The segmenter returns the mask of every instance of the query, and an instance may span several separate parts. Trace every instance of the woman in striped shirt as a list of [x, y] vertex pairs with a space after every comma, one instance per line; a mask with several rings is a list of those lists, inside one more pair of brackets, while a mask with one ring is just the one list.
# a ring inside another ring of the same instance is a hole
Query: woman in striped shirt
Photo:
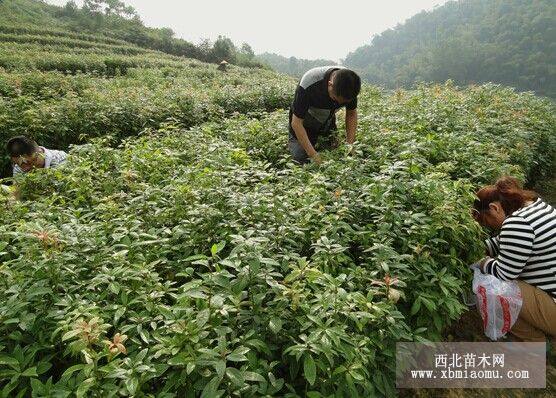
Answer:
[[488, 257], [481, 261], [481, 271], [505, 281], [516, 280], [521, 290], [523, 303], [518, 319], [511, 329], [512, 334], [524, 341], [546, 341], [546, 335], [551, 336], [556, 343], [556, 210], [540, 198], [536, 193], [522, 189], [517, 179], [510, 177], [505, 177], [497, 181], [495, 185], [486, 186], [478, 191], [473, 210], [474, 218], [482, 225], [498, 231], [499, 235], [486, 241]]

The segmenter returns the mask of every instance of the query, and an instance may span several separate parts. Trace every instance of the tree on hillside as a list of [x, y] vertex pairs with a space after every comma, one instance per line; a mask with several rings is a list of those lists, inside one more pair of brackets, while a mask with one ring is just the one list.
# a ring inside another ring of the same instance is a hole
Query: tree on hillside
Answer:
[[218, 61], [225, 60], [229, 62], [235, 62], [235, 53], [236, 51], [235, 46], [232, 41], [228, 38], [224, 36], [219, 35], [217, 40], [213, 43], [212, 54], [214, 61]]
[[158, 50], [175, 55], [199, 59], [206, 62], [219, 62], [224, 59], [231, 63], [252, 67], [260, 67], [264, 66], [254, 59], [254, 53], [250, 45], [244, 42], [239, 50], [230, 39], [224, 36], [219, 36], [217, 40], [213, 43], [208, 40], [204, 40], [197, 46], [185, 40], [175, 37], [174, 31], [169, 28], [150, 28], [145, 26], [134, 8], [126, 5], [122, 0], [84, 0], [81, 9], [74, 0], [69, 0], [64, 7], [60, 7], [55, 13], [56, 17], [61, 17], [71, 29], [82, 32], [84, 30], [99, 33], [135, 44], [142, 47]]
[[102, 11], [102, 0], [84, 0], [84, 3], [82, 9], [83, 12], [78, 16], [78, 23], [85, 28], [92, 31], [98, 31], [102, 26], [104, 21], [104, 17]]
[[79, 8], [75, 1], [71, 0], [67, 2], [57, 14], [58, 15], [64, 17], [73, 17], [77, 15], [79, 11]]
[[124, 18], [132, 18], [137, 15], [136, 10], [132, 7], [127, 5], [123, 2], [119, 0], [84, 0], [83, 9], [91, 13], [98, 13], [103, 14], [107, 16], [114, 15]]
[[126, 6], [122, 1], [116, 0], [104, 0], [105, 6], [105, 15], [116, 15], [125, 18], [134, 18], [137, 14], [136, 10], [131, 6]]
[[247, 43], [243, 43], [240, 50], [240, 53], [249, 59], [253, 59], [255, 55], [255, 54], [251, 46]]
[[449, 2], [429, 12], [422, 12], [409, 19], [404, 23], [373, 37], [371, 43], [347, 55], [344, 64], [357, 70], [369, 82], [390, 87], [409, 86], [420, 81], [442, 82], [450, 78], [459, 84], [494, 82], [512, 86], [522, 90], [534, 90], [539, 94], [556, 98], [556, 8], [553, 0], [534, 0], [530, 1], [516, 0], [462, 0]]
[[288, 58], [288, 68], [292, 71], [297, 71], [299, 68], [298, 61], [296, 57], [292, 56]]
[[102, 5], [103, 1], [101, 0], [84, 0], [83, 5], [83, 9], [91, 13], [100, 13], [102, 10]]
[[331, 65], [335, 65], [337, 63], [331, 60], [322, 59], [310, 60], [293, 57], [285, 57], [277, 54], [269, 53], [264, 53], [256, 56], [256, 58], [276, 71], [290, 75], [299, 78], [308, 70], [315, 67]]
[[212, 42], [207, 38], [202, 38], [197, 46], [197, 47], [201, 54], [201, 60], [208, 62], [214, 62], [211, 60]]

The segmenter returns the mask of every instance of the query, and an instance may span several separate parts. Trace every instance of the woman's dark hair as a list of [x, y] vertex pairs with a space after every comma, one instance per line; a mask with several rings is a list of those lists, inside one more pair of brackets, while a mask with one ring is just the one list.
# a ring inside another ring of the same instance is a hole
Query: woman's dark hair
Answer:
[[361, 87], [361, 79], [356, 73], [351, 70], [347, 69], [340, 69], [336, 71], [333, 82], [333, 89], [335, 94], [347, 100], [351, 100], [355, 98], [359, 95]]
[[493, 185], [486, 186], [479, 190], [476, 194], [478, 198], [474, 203], [474, 209], [477, 210], [480, 218], [483, 212], [489, 208], [489, 204], [493, 202], [499, 201], [507, 217], [508, 216], [525, 205], [524, 204], [528, 201], [538, 199], [538, 194], [533, 191], [525, 190], [522, 187], [520, 183], [515, 177], [506, 176], [501, 178]]
[[9, 140], [6, 146], [7, 151], [10, 157], [27, 156], [31, 155], [36, 152], [39, 148], [37, 143], [33, 140], [25, 136], [16, 136]]

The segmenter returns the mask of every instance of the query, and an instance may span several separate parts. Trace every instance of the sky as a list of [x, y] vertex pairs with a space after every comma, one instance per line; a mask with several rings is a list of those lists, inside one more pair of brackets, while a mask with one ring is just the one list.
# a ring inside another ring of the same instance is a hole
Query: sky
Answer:
[[[174, 30], [176, 36], [197, 44], [203, 37], [214, 41], [219, 34], [229, 37], [237, 46], [246, 41], [256, 53], [273, 52], [284, 56], [311, 59], [322, 58], [337, 61], [361, 45], [370, 43], [372, 36], [393, 27], [422, 10], [430, 10], [447, 2], [447, 0], [351, 0], [347, 1], [317, 0], [282, 0], [278, 1], [260, 0], [197, 0], [193, 1], [181, 0], [123, 0], [126, 4], [134, 7], [146, 25], [152, 27], [168, 27]], [[46, 0], [52, 4], [63, 5], [67, 0]]]

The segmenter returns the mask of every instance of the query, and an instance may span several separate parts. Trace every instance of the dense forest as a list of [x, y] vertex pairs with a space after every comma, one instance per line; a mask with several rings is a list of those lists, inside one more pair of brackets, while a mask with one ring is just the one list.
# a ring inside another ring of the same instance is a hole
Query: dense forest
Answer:
[[337, 63], [331, 60], [321, 59], [312, 60], [296, 58], [297, 57], [285, 57], [277, 54], [265, 52], [256, 56], [256, 58], [264, 64], [269, 66], [276, 71], [300, 78], [307, 70], [315, 67], [329, 65], [334, 65]]
[[450, 2], [429, 12], [422, 12], [409, 19], [403, 24], [373, 37], [371, 44], [363, 46], [348, 55], [344, 62], [348, 66], [358, 70], [367, 81], [389, 87], [409, 86], [418, 81], [433, 81], [442, 82], [450, 78], [458, 84], [480, 83], [491, 81], [515, 87], [520, 90], [532, 90], [541, 95], [556, 98], [556, 9], [554, 0], [462, 0]]
[[38, 26], [55, 31], [72, 31], [80, 35], [85, 34], [98, 35], [131, 43], [144, 48], [161, 51], [173, 55], [198, 59], [205, 62], [219, 62], [224, 59], [233, 64], [251, 67], [262, 67], [261, 63], [254, 59], [254, 53], [249, 44], [245, 43], [238, 47], [228, 37], [220, 36], [213, 42], [205, 38], [197, 45], [175, 37], [175, 33], [169, 28], [154, 28], [146, 27], [134, 8], [119, 0], [85, 0], [80, 8], [74, 0], [69, 0], [63, 8], [35, 0], [0, 0], [0, 33], [20, 35], [33, 33], [33, 29]]

